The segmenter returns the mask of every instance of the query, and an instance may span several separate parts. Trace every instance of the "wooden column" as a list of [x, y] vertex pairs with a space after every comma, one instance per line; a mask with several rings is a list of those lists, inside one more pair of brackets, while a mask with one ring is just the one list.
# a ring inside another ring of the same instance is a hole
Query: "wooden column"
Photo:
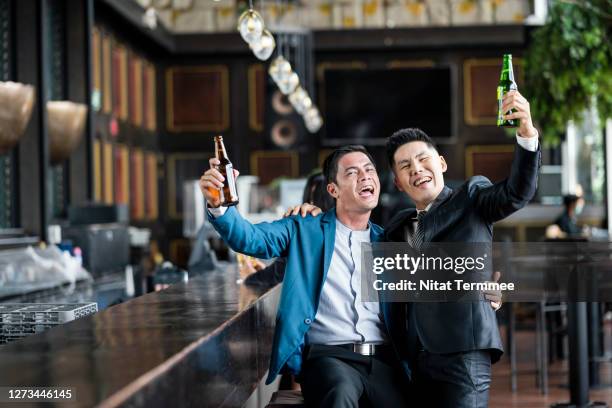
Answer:
[[93, 199], [93, 171], [92, 167], [93, 159], [93, 117], [91, 103], [91, 74], [92, 70], [91, 53], [91, 36], [93, 20], [93, 0], [67, 0], [66, 15], [67, 30], [66, 34], [67, 44], [67, 96], [70, 101], [86, 104], [88, 108], [87, 121], [82, 141], [70, 157], [69, 166], [69, 204], [77, 205]]
[[46, 2], [37, 0], [20, 0], [14, 1], [15, 31], [15, 63], [16, 81], [32, 85], [36, 88], [35, 103], [29, 124], [19, 144], [17, 161], [19, 193], [19, 226], [25, 229], [28, 233], [38, 235], [42, 240], [46, 240], [48, 217], [45, 204], [48, 198], [48, 192], [46, 187], [47, 173], [49, 169], [49, 152], [47, 140], [47, 117], [45, 108], [47, 99], [47, 84], [49, 80], [43, 68], [44, 61], [48, 61], [44, 54], [48, 52], [44, 46], [44, 16], [46, 12]]

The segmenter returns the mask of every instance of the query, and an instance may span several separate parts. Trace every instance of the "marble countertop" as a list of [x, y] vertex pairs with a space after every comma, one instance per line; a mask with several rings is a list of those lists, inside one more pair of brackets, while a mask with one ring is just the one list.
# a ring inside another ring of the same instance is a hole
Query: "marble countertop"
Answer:
[[70, 387], [77, 396], [73, 401], [63, 402], [55, 406], [160, 406], [241, 406], [267, 371], [280, 287], [266, 291], [237, 284], [238, 273], [235, 265], [227, 265], [221, 269], [158, 292], [145, 295], [47, 331], [0, 347], [0, 387]]

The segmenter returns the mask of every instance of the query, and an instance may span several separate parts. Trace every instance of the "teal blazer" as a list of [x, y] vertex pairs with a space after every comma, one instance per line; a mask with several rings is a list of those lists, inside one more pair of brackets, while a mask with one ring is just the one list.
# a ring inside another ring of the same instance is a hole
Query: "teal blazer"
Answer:
[[[209, 212], [208, 217], [214, 227], [229, 246], [235, 251], [259, 258], [287, 257], [287, 263], [277, 316], [268, 377], [265, 384], [270, 384], [282, 370], [295, 374], [300, 374], [305, 335], [316, 316], [323, 284], [326, 278], [334, 249], [336, 222], [336, 213], [334, 208], [316, 217], [310, 216], [303, 218], [299, 216], [290, 217], [271, 222], [265, 222], [254, 225], [242, 218], [234, 207], [230, 207], [222, 217], [214, 218]], [[371, 242], [383, 241], [383, 228], [370, 222]]]

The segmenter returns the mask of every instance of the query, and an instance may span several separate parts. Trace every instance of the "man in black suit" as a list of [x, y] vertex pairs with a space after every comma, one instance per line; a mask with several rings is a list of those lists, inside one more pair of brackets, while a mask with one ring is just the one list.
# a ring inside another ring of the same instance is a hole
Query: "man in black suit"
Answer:
[[[512, 167], [508, 179], [493, 184], [483, 176], [474, 176], [454, 191], [445, 185], [443, 174], [447, 168], [445, 160], [438, 152], [433, 141], [420, 129], [403, 129], [392, 135], [387, 142], [387, 155], [395, 177], [395, 185], [416, 203], [416, 208], [407, 209], [397, 214], [385, 228], [386, 241], [407, 242], [416, 247], [426, 242], [451, 242], [480, 243], [492, 241], [492, 224], [504, 218], [526, 205], [535, 194], [540, 158], [537, 129], [532, 124], [528, 102], [515, 90], [505, 96], [502, 108], [504, 112], [516, 110], [506, 118], [520, 120]], [[455, 303], [422, 303], [394, 304], [396, 324], [391, 336], [397, 339], [403, 336], [406, 347], [401, 351], [411, 370], [415, 389], [421, 393], [421, 406], [464, 408], [487, 407], [489, 385], [491, 378], [491, 363], [499, 359], [503, 351], [495, 314], [487, 302], [459, 302]]]

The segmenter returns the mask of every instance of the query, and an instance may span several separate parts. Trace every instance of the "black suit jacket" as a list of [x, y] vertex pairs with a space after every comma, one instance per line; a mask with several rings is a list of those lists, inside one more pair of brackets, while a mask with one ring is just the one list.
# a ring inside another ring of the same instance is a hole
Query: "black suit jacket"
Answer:
[[[525, 206], [535, 194], [541, 151], [531, 152], [516, 144], [510, 175], [506, 180], [493, 184], [484, 176], [475, 176], [455, 190], [445, 186], [423, 219], [424, 242], [470, 242], [479, 243], [492, 241], [492, 224]], [[407, 346], [405, 350], [397, 350], [405, 357], [412, 360], [417, 354], [417, 335], [424, 349], [433, 353], [448, 353], [488, 349], [492, 351], [493, 362], [498, 360], [503, 351], [495, 313], [488, 302], [444, 303], [412, 303], [407, 306], [397, 303], [392, 306], [392, 337], [403, 342]], [[412, 208], [398, 213], [389, 223], [385, 230], [387, 241], [405, 242], [405, 228], [416, 216], [416, 209]]]

